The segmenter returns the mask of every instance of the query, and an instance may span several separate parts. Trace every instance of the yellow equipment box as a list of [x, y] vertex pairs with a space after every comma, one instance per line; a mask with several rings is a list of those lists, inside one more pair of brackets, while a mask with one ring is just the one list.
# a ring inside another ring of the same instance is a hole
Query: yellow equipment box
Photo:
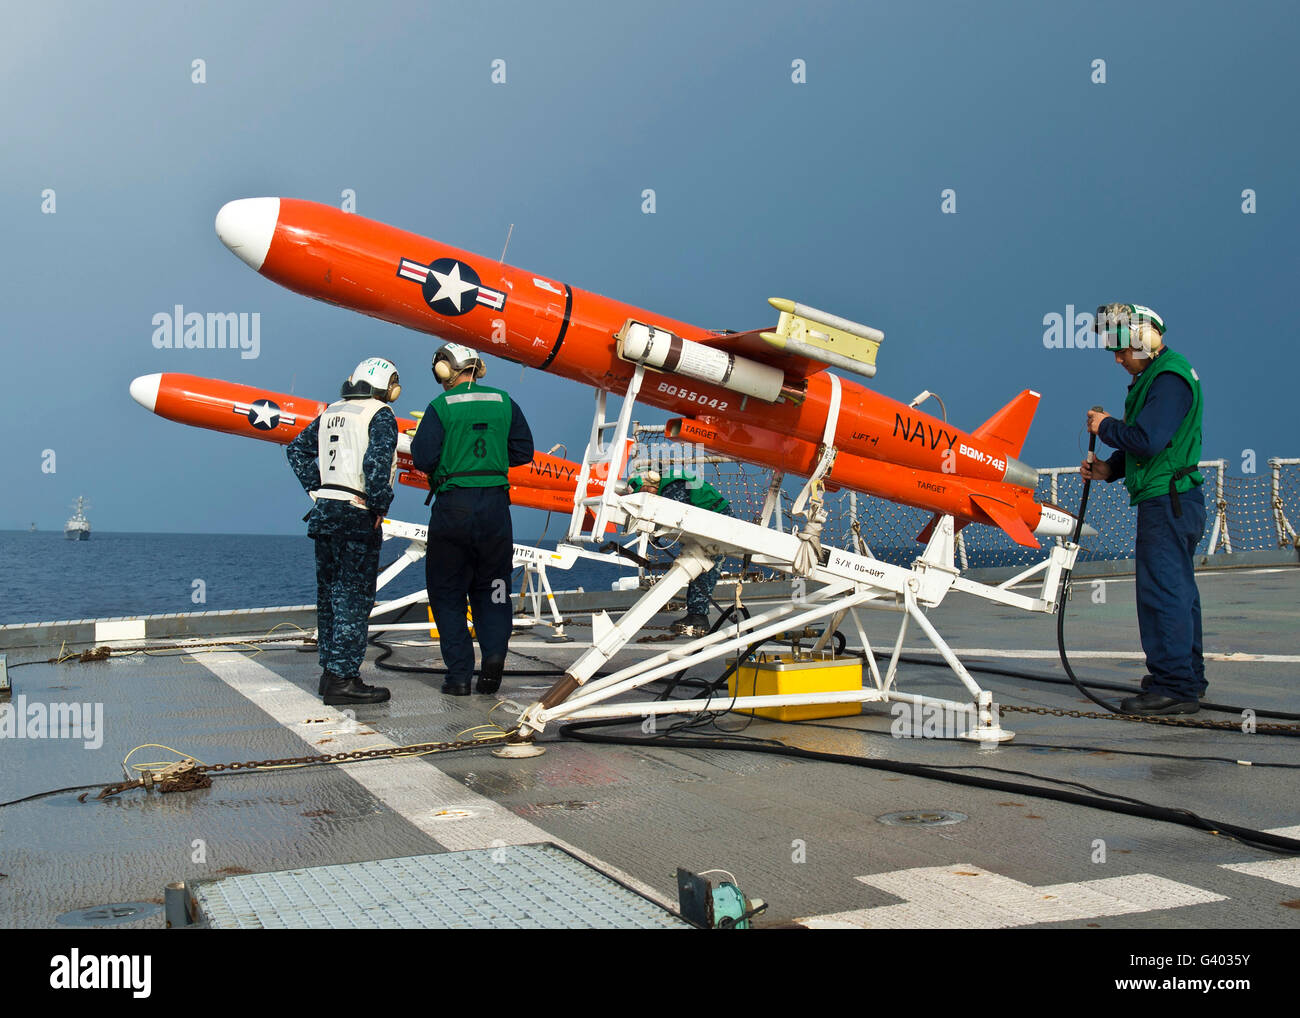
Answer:
[[[728, 677], [728, 691], [731, 696], [770, 695], [827, 692], [859, 693], [862, 688], [862, 659], [857, 657], [794, 657], [789, 654], [768, 656], [763, 653], [756, 662], [743, 663]], [[857, 715], [861, 710], [861, 702], [812, 704], [761, 708], [742, 712], [783, 721], [808, 720]]]

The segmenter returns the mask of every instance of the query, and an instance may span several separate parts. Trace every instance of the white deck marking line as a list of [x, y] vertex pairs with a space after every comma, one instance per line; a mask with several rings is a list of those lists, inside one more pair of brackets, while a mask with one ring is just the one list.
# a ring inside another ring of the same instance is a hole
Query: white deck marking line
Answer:
[[[959, 657], [979, 657], [1059, 660], [1059, 651], [1046, 649], [986, 648], [967, 648], [953, 646]], [[1300, 655], [1258, 654], [1243, 652], [1219, 653], [1204, 653], [1204, 660], [1227, 663], [1240, 662], [1268, 663], [1300, 663]], [[563, 651], [573, 654], [575, 661], [580, 652], [591, 647], [590, 642], [576, 641], [570, 644], [557, 644], [544, 641], [534, 642], [512, 638], [510, 646], [517, 649]], [[1071, 650], [1068, 655], [1073, 659], [1086, 659], [1145, 660], [1145, 653], [1136, 651]], [[660, 653], [666, 648], [662, 642], [650, 644], [629, 644], [620, 652]], [[939, 652], [930, 646], [903, 647], [904, 654], [925, 654], [939, 656]], [[403, 643], [399, 646], [434, 648], [432, 643]], [[849, 647], [859, 649], [855, 641], [851, 641]]]
[[[1198, 584], [1201, 579], [1234, 576], [1254, 576], [1278, 573], [1293, 572], [1295, 567], [1290, 566], [1247, 569], [1235, 568], [1208, 569], [1195, 573]], [[1135, 583], [1135, 574], [1126, 574], [1115, 576], [1078, 576], [1073, 581], [1079, 584], [1110, 583]], [[1014, 585], [1014, 588], [1041, 586], [1041, 580], [1027, 580]]]
[[[1288, 857], [1262, 861], [1234, 864], [1223, 864], [1221, 868], [1262, 878], [1291, 887], [1300, 888], [1300, 857]], [[1292, 838], [1300, 839], [1300, 826], [1293, 826], [1268, 830], [1266, 833]]]
[[[979, 657], [1045, 659], [1059, 660], [1058, 650], [1002, 648], [969, 648], [953, 645], [952, 650], [960, 657]], [[1235, 662], [1300, 663], [1300, 655], [1258, 654], [1237, 652], [1233, 653], [1204, 653], [1205, 660], [1230, 663]], [[1102, 659], [1145, 660], [1145, 653], [1135, 651], [1069, 650], [1070, 659]], [[904, 654], [926, 654], [939, 656], [939, 652], [931, 646], [903, 647]]]
[[[590, 649], [592, 645], [590, 641], [577, 639], [569, 643], [555, 643], [543, 640], [537, 641], [524, 640], [513, 636], [508, 643], [512, 653], [517, 649], [561, 651], [567, 654], [571, 653], [575, 660], [584, 651]], [[665, 649], [664, 644], [660, 642], [649, 644], [628, 644], [620, 651], [641, 651], [658, 653]], [[422, 646], [433, 649], [434, 645], [427, 643]]]
[[795, 921], [810, 928], [909, 928], [996, 929], [1137, 913], [1226, 900], [1223, 896], [1152, 874], [1141, 874], [1035, 887], [960, 862], [954, 865], [911, 869], [858, 877], [859, 881], [905, 900], [901, 903], [803, 918]]
[[[437, 768], [427, 756], [337, 765], [370, 793], [446, 849], [456, 851], [551, 841], [666, 908], [676, 911], [677, 903], [643, 882], [513, 814], [507, 808], [471, 790]], [[315, 753], [335, 753], [366, 749], [394, 748], [397, 744], [304, 691], [261, 664], [235, 652], [198, 655], [195, 659], [233, 689], [296, 735]], [[328, 737], [331, 741], [322, 747], [317, 740]]]

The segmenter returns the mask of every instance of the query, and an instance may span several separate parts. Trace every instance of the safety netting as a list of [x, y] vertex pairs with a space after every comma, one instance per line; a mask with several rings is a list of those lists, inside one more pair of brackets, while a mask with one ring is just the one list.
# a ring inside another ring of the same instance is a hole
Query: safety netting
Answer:
[[[1230, 473], [1224, 459], [1200, 462], [1207, 521], [1197, 554], [1228, 555], [1297, 547], [1296, 527], [1300, 522], [1300, 459], [1271, 459], [1259, 473]], [[826, 493], [823, 501], [829, 517], [823, 528], [822, 544], [853, 550], [868, 550], [876, 559], [907, 566], [923, 548], [916, 540], [933, 514], [865, 494], [841, 490]], [[1081, 539], [1080, 561], [1132, 559], [1134, 555], [1136, 512], [1122, 483], [1092, 483], [1085, 518], [1098, 534]], [[729, 501], [731, 516], [750, 522], [760, 522], [772, 478], [770, 471], [713, 456], [702, 456], [665, 466], [670, 470], [682, 469], [712, 484]], [[1023, 548], [998, 528], [972, 523], [959, 530], [957, 546], [960, 568], [1022, 568], [1042, 560], [1051, 538], [1043, 538], [1043, 548]], [[1078, 511], [1083, 485], [1078, 466], [1040, 469], [1035, 498], [1074, 513]], [[779, 509], [773, 514], [787, 532], [803, 521], [790, 516], [790, 509], [804, 481], [790, 477], [781, 487]], [[738, 563], [729, 559], [723, 565], [724, 574], [738, 572]], [[671, 558], [671, 548], [651, 557], [664, 564]]]

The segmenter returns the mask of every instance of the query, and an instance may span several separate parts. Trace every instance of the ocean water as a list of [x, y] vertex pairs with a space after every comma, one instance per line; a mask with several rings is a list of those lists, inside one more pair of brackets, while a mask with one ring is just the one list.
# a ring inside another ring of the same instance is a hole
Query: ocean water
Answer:
[[[0, 531], [0, 624], [310, 604], [316, 601], [313, 541], [305, 536], [112, 533], [95, 532], [87, 542], [66, 540], [61, 532]], [[605, 589], [630, 570], [579, 560], [571, 571], [551, 570], [548, 577], [554, 590]], [[412, 564], [383, 590], [381, 597], [397, 596], [424, 588], [423, 561]], [[407, 542], [389, 540], [381, 556], [381, 568], [400, 556]]]

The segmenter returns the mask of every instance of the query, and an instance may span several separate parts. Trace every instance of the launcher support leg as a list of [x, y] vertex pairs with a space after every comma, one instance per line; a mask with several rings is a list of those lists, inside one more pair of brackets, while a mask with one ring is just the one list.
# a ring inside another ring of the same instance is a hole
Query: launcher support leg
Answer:
[[916, 621], [953, 672], [971, 694], [977, 714], [976, 726], [961, 734], [962, 738], [980, 742], [1006, 742], [1014, 738], [1014, 732], [1001, 728], [991, 692], [981, 689], [922, 611], [918, 607], [912, 594], [909, 590], [906, 594], [906, 614]]
[[539, 563], [536, 568], [537, 576], [540, 581], [540, 590], [535, 592], [534, 602], [535, 606], [534, 614], [540, 618], [540, 609], [536, 607], [538, 598], [543, 594], [546, 598], [553, 621], [552, 629], [553, 631], [552, 642], [571, 642], [572, 638], [567, 636], [564, 632], [564, 620], [558, 610], [553, 591], [550, 584], [546, 567]]
[[887, 691], [894, 685], [897, 675], [897, 670], [906, 632], [909, 614], [905, 611], [902, 616], [895, 644], [891, 654], [885, 677], [881, 688]]
[[381, 589], [410, 565], [425, 557], [427, 545], [425, 541], [410, 540], [407, 547], [400, 557], [392, 562], [378, 577], [376, 583], [376, 591]]
[[827, 644], [832, 641], [834, 635], [851, 609], [846, 608], [836, 613], [826, 624], [822, 633], [812, 648], [812, 654], [819, 654], [824, 651]]
[[553, 721], [616, 717], [632, 717], [718, 709], [721, 702], [740, 712], [755, 707], [817, 703], [864, 702], [882, 699], [877, 690], [725, 697], [711, 696], [707, 699], [636, 702], [610, 702], [612, 698], [677, 672], [727, 655], [743, 653], [747, 645], [768, 640], [787, 628], [795, 628], [823, 619], [849, 605], [877, 596], [872, 590], [839, 589], [828, 594], [825, 602], [814, 599], [800, 610], [783, 605], [743, 621], [733, 637], [722, 631], [696, 640], [686, 646], [651, 658], [609, 675], [594, 679], [587, 688], [549, 710], [536, 705], [525, 713], [534, 733]]
[[542, 728], [529, 723], [538, 710], [548, 709], [563, 702], [621, 650], [674, 596], [698, 576], [712, 567], [713, 559], [696, 542], [688, 542], [672, 566], [616, 623], [611, 623], [604, 611], [593, 617], [593, 646], [580, 657], [540, 700], [520, 718], [519, 731], [522, 738], [530, 738]]
[[[824, 602], [812, 598], [806, 606], [796, 609], [781, 605], [711, 635], [693, 640], [683, 647], [676, 648], [592, 681], [580, 692], [552, 710], [537, 714], [536, 721], [544, 723], [563, 717], [586, 717], [586, 708], [656, 680], [728, 654], [738, 654], [755, 641], [764, 642], [789, 629], [808, 625], [834, 612], [843, 601], [874, 596], [869, 592], [833, 591]], [[619, 703], [618, 708], [627, 711], [639, 706]], [[654, 712], [648, 711], [638, 709], [637, 713]]]
[[550, 624], [553, 634], [550, 642], [571, 642], [571, 638], [565, 635], [564, 630], [565, 621], [559, 612], [549, 580], [546, 564], [539, 562], [525, 562], [524, 567], [524, 578], [519, 597], [521, 610], [525, 610], [531, 604], [531, 616], [526, 620], [520, 620], [516, 624], [527, 625], [539, 625], [546, 624], [543, 617], [542, 598], [545, 597], [551, 620]]
[[872, 645], [859, 616], [857, 609], [853, 608], [849, 613], [854, 623], [859, 640], [863, 648], [864, 660], [868, 668], [873, 682], [877, 690], [884, 690], [885, 684], [878, 667]]

